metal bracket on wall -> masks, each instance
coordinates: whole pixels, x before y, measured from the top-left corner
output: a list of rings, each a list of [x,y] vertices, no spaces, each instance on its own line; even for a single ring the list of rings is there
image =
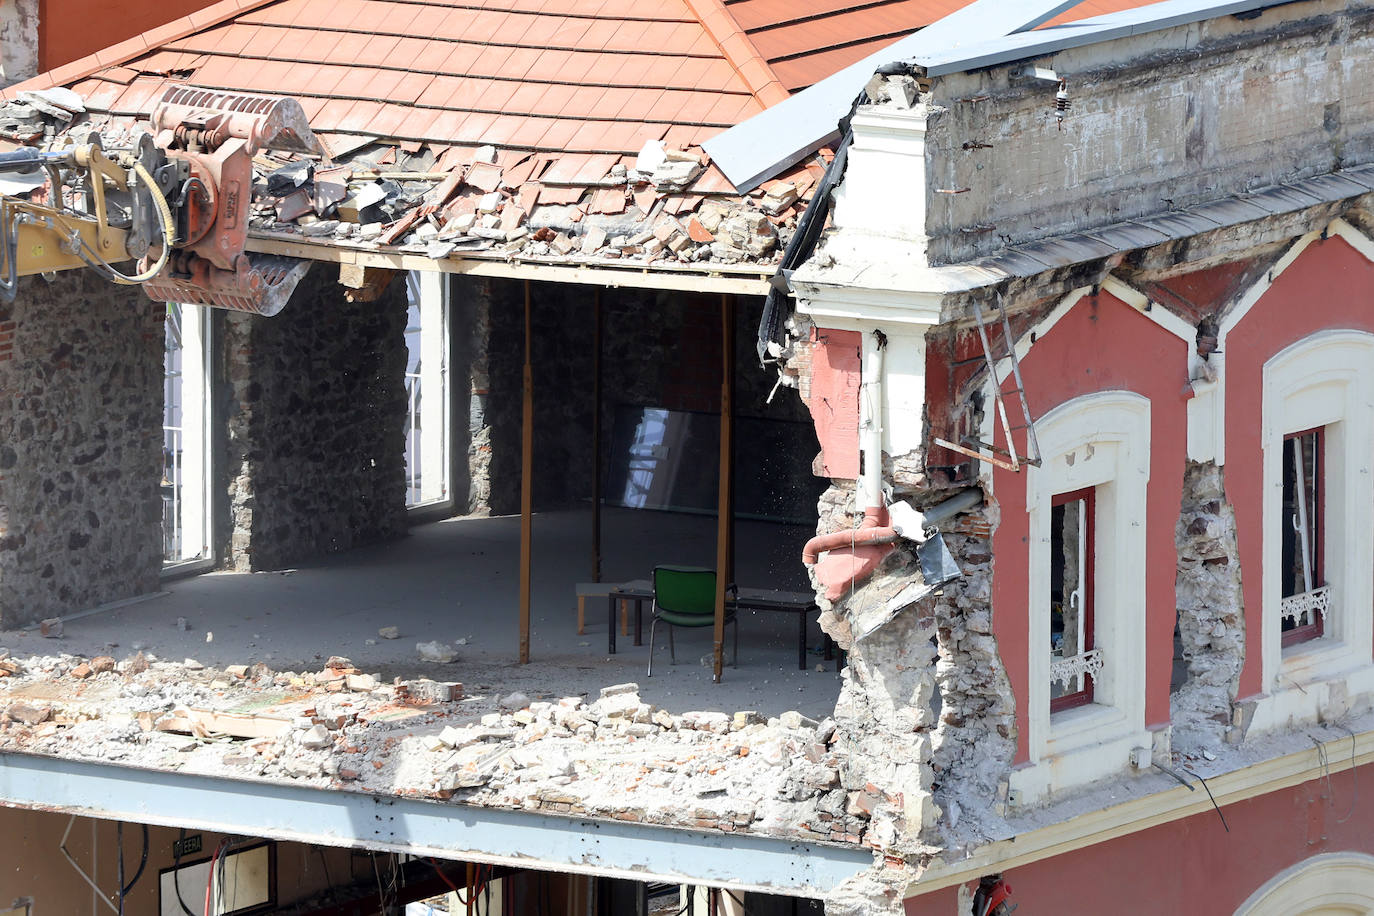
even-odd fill
[[[972,308],[983,350],[984,359],[990,379],[998,415],[1007,445],[1005,449],[971,436],[965,436],[959,444],[940,438],[934,440],[935,444],[973,458],[990,462],[996,466],[1014,472],[1019,472],[1023,464],[1040,467],[1041,455],[1029,409],[1009,321],[999,293],[996,303],[1006,354],[994,357],[980,303],[974,302]],[[1018,397],[1022,423],[1015,425],[1010,423],[1002,388],[1003,379],[997,378],[996,363],[1004,358],[1009,360],[1015,386],[1012,390]],[[1012,434],[1023,430],[1026,437],[1025,454],[1019,454]]]

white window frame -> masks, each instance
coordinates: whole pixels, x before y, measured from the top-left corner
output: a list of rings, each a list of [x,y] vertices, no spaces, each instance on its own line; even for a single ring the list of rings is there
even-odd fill
[[[1080,396],[1060,405],[1035,422],[1044,461],[1040,469],[1028,469],[1026,479],[1029,522],[1027,740],[1028,762],[1013,771],[1010,784],[1018,804],[1034,803],[1062,789],[1105,778],[1129,766],[1133,749],[1152,746],[1152,737],[1145,726],[1146,525],[1150,451],[1150,404],[1147,398],[1131,392],[1109,391]],[[1050,525],[1054,495],[1089,488],[1095,488],[1095,579],[1094,644],[1103,654],[1103,667],[1095,679],[1093,703],[1050,714]]]
[[[214,419],[213,404],[212,315],[207,307],[191,304],[179,305],[181,317],[181,495],[177,502],[180,518],[182,548],[180,557],[164,561],[162,573],[174,575],[209,569],[214,565],[211,527],[213,491],[213,459],[212,432]]]
[[[410,469],[407,465],[407,509],[426,510],[452,503],[452,388],[450,374],[451,351],[449,278],[447,274],[434,271],[411,271],[408,277],[409,300],[418,305],[420,316],[420,352],[419,385],[420,392],[418,450],[421,471],[419,499],[411,501]]]
[[[1317,332],[1284,349],[1264,363],[1262,389],[1262,507],[1263,533],[1261,570],[1262,606],[1261,644],[1263,697],[1257,707],[1251,729],[1261,730],[1334,712],[1332,702],[1344,703],[1374,688],[1371,648],[1374,637],[1374,536],[1369,521],[1374,510],[1374,346],[1374,334],[1355,330],[1335,329]],[[1324,499],[1323,563],[1326,584],[1330,586],[1330,606],[1322,636],[1283,648],[1281,594],[1283,451],[1287,434],[1320,427],[1323,431]]]

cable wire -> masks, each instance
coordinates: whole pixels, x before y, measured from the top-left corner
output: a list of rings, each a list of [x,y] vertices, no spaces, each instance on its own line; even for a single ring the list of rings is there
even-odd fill
[[[116,268],[101,255],[93,250],[79,234],[74,237],[82,250],[77,253],[86,263],[105,275],[118,285],[140,285],[157,276],[166,265],[175,239],[175,224],[167,200],[151,175],[140,161],[134,161],[133,171],[145,185],[161,219],[162,239],[161,251],[155,264],[143,272],[132,276],[124,274]]]
[[[183,826],[180,830],[179,840],[174,848],[174,864],[173,869],[174,885],[177,901],[185,916],[196,916],[185,903],[179,885],[180,861],[182,846],[187,832]]]

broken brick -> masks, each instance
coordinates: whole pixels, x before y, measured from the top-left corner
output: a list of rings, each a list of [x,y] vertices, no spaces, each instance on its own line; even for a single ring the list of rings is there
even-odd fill
[[[709,243],[715,241],[715,236],[709,231],[706,228],[696,216],[692,216],[687,219],[686,226],[688,235],[691,240],[700,243]]]

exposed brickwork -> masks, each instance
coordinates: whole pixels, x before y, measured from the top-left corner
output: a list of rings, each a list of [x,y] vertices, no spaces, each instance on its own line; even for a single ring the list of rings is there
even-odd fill
[[[228,405],[225,482],[229,497],[227,565],[240,570],[273,569],[309,558],[400,535],[405,529],[403,448],[406,297],[404,281],[397,279],[375,303],[348,303],[329,266],[319,265],[304,279],[282,314],[270,319],[233,313],[226,315],[223,351]]]
[[[52,283],[36,278],[22,280],[16,301],[0,304],[0,535],[0,628],[23,624],[155,590],[161,563],[160,500],[162,377],[164,309],[132,288],[113,286],[89,270],[61,274]]]

